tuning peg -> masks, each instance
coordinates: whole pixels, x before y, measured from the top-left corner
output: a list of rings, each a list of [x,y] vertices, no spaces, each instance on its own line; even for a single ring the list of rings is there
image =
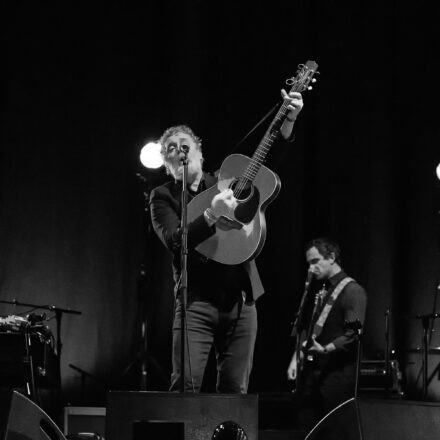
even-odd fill
[[[316,83],[317,79],[316,78],[312,78],[312,82],[311,80],[312,83]]]
[[[307,89],[307,90],[311,90],[314,88],[312,86],[308,86]]]

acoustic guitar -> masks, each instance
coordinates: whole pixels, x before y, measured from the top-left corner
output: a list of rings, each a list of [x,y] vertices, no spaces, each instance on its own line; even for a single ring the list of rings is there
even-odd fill
[[[231,188],[237,201],[235,209],[231,210],[226,217],[240,224],[242,228],[225,231],[217,228],[215,234],[197,246],[196,250],[204,256],[217,262],[230,265],[239,264],[257,257],[264,245],[266,234],[266,225],[264,211],[279,193],[281,183],[279,177],[263,164],[271,147],[278,136],[283,122],[288,112],[288,101],[284,101],[261,141],[252,158],[239,154],[234,154],[227,157],[220,167],[217,184],[196,196],[188,205],[188,221],[190,222],[201,215],[209,207],[214,196],[225,189]],[[317,63],[313,61],[307,61],[306,65],[300,65],[297,72],[296,77],[287,80],[287,84],[291,87],[290,92],[303,92],[309,89],[314,75],[317,71]]]

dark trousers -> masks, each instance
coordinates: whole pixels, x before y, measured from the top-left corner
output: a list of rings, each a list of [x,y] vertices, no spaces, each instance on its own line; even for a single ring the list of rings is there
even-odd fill
[[[201,301],[194,301],[188,302],[186,315],[187,327],[187,336],[185,360],[185,391],[199,392],[212,345],[215,349],[217,368],[217,381],[216,388],[218,393],[247,393],[249,378],[252,366],[254,348],[257,330],[257,311],[254,303],[247,305],[241,297],[235,304],[224,309],[209,302]],[[173,368],[170,391],[175,391],[180,389],[181,363],[180,353],[181,331],[181,304],[177,300],[173,328]]]
[[[297,405],[296,424],[303,429],[310,429],[332,410],[342,403],[354,396],[356,371],[355,363],[354,364],[342,365],[338,368],[324,370],[316,369],[312,369],[306,372],[304,387],[300,396],[298,396]]]

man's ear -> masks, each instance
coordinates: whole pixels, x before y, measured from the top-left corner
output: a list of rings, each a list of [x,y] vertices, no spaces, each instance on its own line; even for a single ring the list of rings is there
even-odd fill
[[[334,252],[331,252],[329,256],[329,260],[330,259],[332,264],[336,263],[336,259],[335,254]]]

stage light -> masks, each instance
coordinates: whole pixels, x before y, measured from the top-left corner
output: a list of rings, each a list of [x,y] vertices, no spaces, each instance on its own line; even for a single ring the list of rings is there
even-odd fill
[[[437,166],[436,171],[437,178],[440,180],[440,162]]]
[[[161,145],[158,143],[153,142],[149,142],[141,149],[140,156],[140,160],[143,166],[147,168],[153,169],[157,169],[164,165],[163,159],[160,153]]]
[[[247,435],[243,428],[234,421],[225,421],[216,427],[212,436],[211,440],[247,440]]]

